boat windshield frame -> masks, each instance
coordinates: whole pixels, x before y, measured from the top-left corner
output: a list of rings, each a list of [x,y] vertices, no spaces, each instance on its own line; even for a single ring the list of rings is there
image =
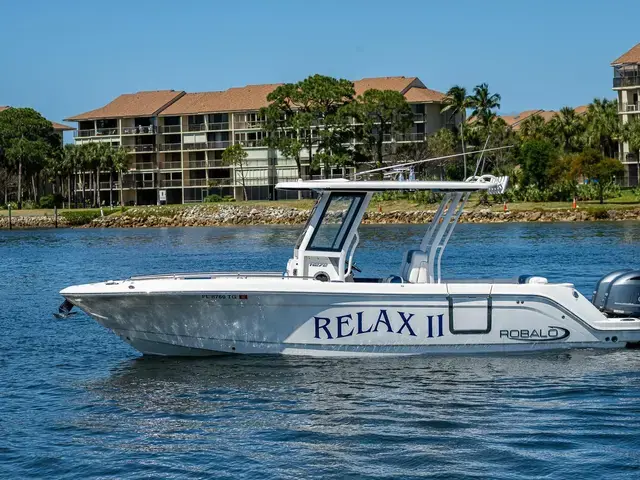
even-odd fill
[[[365,200],[366,192],[330,192],[329,196],[325,204],[322,212],[318,220],[314,225],[314,230],[306,248],[307,251],[328,252],[338,253],[342,251],[351,231]],[[344,216],[341,217],[342,221],[336,224],[326,223],[325,220],[334,200],[350,198],[351,202],[347,208]],[[314,241],[323,233],[322,226],[338,226],[337,230],[330,245],[314,245]]]

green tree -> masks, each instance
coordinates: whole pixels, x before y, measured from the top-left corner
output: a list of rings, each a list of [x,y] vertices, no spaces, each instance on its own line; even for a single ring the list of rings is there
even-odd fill
[[[558,158],[558,152],[553,143],[548,140],[526,140],[521,146],[518,159],[522,170],[522,182],[523,186],[534,185],[541,189],[545,189],[552,183],[551,168]]]
[[[357,122],[356,133],[356,139],[362,142],[363,153],[374,161],[375,168],[382,168],[384,161],[384,141],[389,141],[397,134],[403,134],[413,125],[413,113],[405,98],[400,92],[392,90],[382,90],[370,89],[357,97],[352,105],[351,112]]]
[[[614,182],[616,177],[624,175],[624,167],[620,161],[616,159],[606,157],[601,153],[594,149],[587,149],[577,157],[574,166],[576,174],[595,184],[598,189],[600,204],[604,204],[604,191]]]
[[[310,165],[314,164],[314,148],[319,150],[335,144],[334,136],[342,136],[345,128],[345,115],[340,111],[351,102],[355,94],[353,83],[346,80],[316,74],[294,84],[281,85],[268,95],[269,106],[261,111],[266,120],[265,125],[270,145],[279,149],[288,141],[280,139],[291,138],[302,144],[306,150]],[[288,153],[293,153],[298,169],[298,176],[302,178],[302,167],[300,159],[301,150],[296,152],[290,149]],[[296,143],[289,143],[290,148],[298,147]],[[325,177],[329,172],[325,168]]]
[[[22,208],[23,186],[23,173],[28,173],[32,178],[32,183],[35,191],[35,176],[44,166],[46,158],[56,148],[60,148],[59,138],[55,133],[51,123],[34,110],[30,108],[10,108],[0,112],[0,147],[4,150],[5,161],[9,171],[16,172],[18,177],[17,194],[18,208]],[[37,192],[33,195],[37,198]]]
[[[603,155],[611,157],[615,156],[621,128],[618,113],[617,100],[600,99],[596,99],[588,106],[585,121],[586,126],[585,133],[586,142],[589,147],[599,149]]]
[[[450,112],[453,118],[457,115],[461,115],[460,128],[460,135],[463,158],[464,178],[467,178],[467,168],[465,147],[464,128],[466,120],[466,110],[472,107],[471,98],[464,87],[456,85],[449,89],[443,101],[443,107],[441,113]]]
[[[474,87],[474,93],[469,100],[471,107],[473,110],[471,116],[476,118],[479,123],[485,128],[489,128],[490,124],[496,117],[495,109],[499,109],[500,107],[501,96],[498,94],[491,94],[489,90],[488,84],[484,83]]]
[[[541,115],[535,114],[526,118],[520,125],[518,133],[522,141],[537,140],[544,140],[548,138],[548,128],[545,120]]]
[[[579,117],[574,109],[570,107],[563,107],[550,121],[547,127],[547,131],[553,136],[557,143],[565,153],[571,153],[580,151],[583,147],[582,142],[582,138],[584,137],[585,127],[583,120]]]
[[[222,155],[223,164],[233,166],[235,172],[235,168],[239,168],[241,176],[241,180],[243,191],[244,201],[248,199],[246,187],[245,172],[247,153],[240,144],[233,144],[225,149]]]

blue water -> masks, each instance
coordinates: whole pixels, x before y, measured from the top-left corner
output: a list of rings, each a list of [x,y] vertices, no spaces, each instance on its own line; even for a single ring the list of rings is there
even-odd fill
[[[640,478],[640,351],[593,352],[579,351],[542,355],[330,360],[299,358],[250,357],[186,360],[144,358],[83,314],[61,322],[50,317],[60,301],[57,292],[67,285],[144,273],[225,270],[283,270],[299,229],[286,227],[117,230],[49,230],[0,232],[0,478],[496,478],[513,479],[536,478]],[[601,274],[625,266],[640,267],[640,223],[598,223],[594,224],[522,224],[460,225],[444,257],[444,270],[448,276],[506,277],[526,273],[541,274],[554,281],[572,281],[587,295]],[[378,226],[363,228],[357,262],[367,276],[397,272],[406,240],[418,244],[423,226]]]

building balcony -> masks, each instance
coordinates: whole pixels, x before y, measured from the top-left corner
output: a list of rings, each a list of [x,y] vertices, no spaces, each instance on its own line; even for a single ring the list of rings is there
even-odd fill
[[[123,187],[128,189],[149,188],[155,188],[154,181],[152,180],[123,180]]]
[[[640,75],[634,75],[636,76],[614,77],[613,82],[613,88],[617,88],[632,87],[640,86]]]
[[[98,128],[96,131],[96,136],[116,136],[120,134],[119,129],[116,127],[112,128]]]
[[[108,190],[112,189],[114,190],[119,189],[119,183],[118,181],[115,181],[111,182],[100,182],[99,186],[100,190]]]
[[[156,150],[156,145],[152,144],[142,144],[138,145],[124,145],[123,148],[124,148],[135,153],[144,153],[155,152]]]
[[[95,129],[87,129],[83,130],[78,130],[74,131],[74,137],[79,137],[79,138],[96,136],[95,135],[96,132]]]
[[[206,129],[206,125],[205,123],[202,123],[198,124],[188,124],[187,129],[190,132],[205,131]]]
[[[226,149],[232,143],[229,141],[210,141],[212,142],[207,142],[207,149]]]
[[[181,125],[164,125],[158,127],[158,131],[163,134],[180,133],[181,131]]]
[[[207,123],[207,130],[212,131],[229,130],[229,122],[221,122],[217,123]]]
[[[169,161],[167,162],[160,162],[159,165],[159,169],[181,169],[182,165],[180,161]]]
[[[186,143],[184,145],[184,150],[204,150],[225,149],[230,145],[231,141],[211,141],[213,142],[208,142]]]
[[[263,128],[264,122],[265,121],[260,120],[258,121],[237,121],[233,123],[233,126],[235,130],[259,129]]]
[[[157,132],[157,128],[154,126],[135,126],[131,127],[122,127],[122,135],[135,135],[154,134]]]
[[[425,114],[421,113],[414,113],[413,116],[413,121],[416,122],[424,122],[425,120]]]
[[[163,152],[170,151],[178,151],[182,150],[182,144],[178,143],[175,143],[171,144],[160,144],[159,147],[159,151]]]
[[[246,148],[253,148],[264,147],[265,145],[265,139],[260,139],[258,140],[236,140],[235,144],[239,144]]]
[[[228,165],[225,165],[222,160],[193,160],[185,162],[184,167],[186,169],[198,169],[209,168],[228,167]]]
[[[162,187],[182,187],[182,180],[180,179],[168,179],[164,180],[160,180],[159,182],[159,186]]]
[[[139,162],[131,165],[130,170],[134,171],[145,170],[153,170],[156,168],[153,162]]]
[[[640,113],[640,103],[622,103],[621,106],[619,113],[623,114],[626,113]]]
[[[185,179],[184,181],[184,185],[185,187],[192,186],[207,186],[207,179],[205,178],[198,178],[196,179]]]
[[[183,147],[185,151],[186,150],[206,150],[207,146],[207,142],[200,142],[196,143],[185,143]]]
[[[211,187],[228,186],[232,185],[233,183],[233,179],[231,178],[209,178],[207,184],[207,186]]]
[[[404,134],[396,134],[396,141],[399,142],[420,142],[425,140],[426,136],[424,133],[408,133]]]

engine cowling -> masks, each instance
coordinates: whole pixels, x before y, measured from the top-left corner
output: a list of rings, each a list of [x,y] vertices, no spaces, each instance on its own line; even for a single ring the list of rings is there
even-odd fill
[[[598,283],[594,292],[592,303],[607,315],[618,317],[633,317],[640,318],[640,270],[634,270],[628,269],[613,272],[602,277]]]

